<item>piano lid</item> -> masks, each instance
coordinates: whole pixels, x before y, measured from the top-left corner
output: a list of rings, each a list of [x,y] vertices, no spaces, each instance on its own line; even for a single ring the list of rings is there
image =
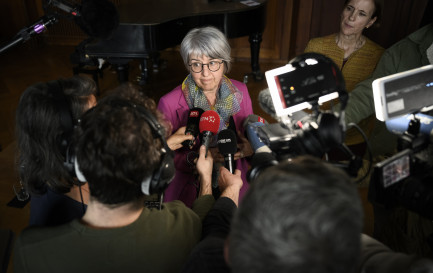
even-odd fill
[[[157,25],[170,21],[186,17],[212,15],[224,13],[235,13],[254,9],[266,3],[267,0],[252,0],[260,5],[250,6],[243,4],[238,0],[233,0],[229,2],[222,0],[122,0],[118,7],[119,17],[121,24]]]

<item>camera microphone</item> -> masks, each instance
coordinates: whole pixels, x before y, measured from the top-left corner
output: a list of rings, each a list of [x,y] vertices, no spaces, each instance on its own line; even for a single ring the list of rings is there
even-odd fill
[[[259,92],[258,99],[259,104],[261,108],[264,112],[268,114],[274,118],[276,118],[276,113],[275,109],[270,92],[271,91],[267,88]]]
[[[243,125],[245,134],[251,146],[255,153],[265,152],[270,153],[272,152],[269,147],[264,144],[262,140],[258,137],[257,130],[257,128],[263,126],[268,123],[265,119],[259,116],[252,114],[251,114],[244,120]]]

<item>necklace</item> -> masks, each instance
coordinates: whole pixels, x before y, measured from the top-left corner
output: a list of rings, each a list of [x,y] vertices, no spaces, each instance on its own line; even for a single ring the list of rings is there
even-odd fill
[[[342,40],[340,40],[340,36],[338,35],[336,35],[336,45],[344,51],[344,59],[348,59],[352,53],[356,51],[362,47],[365,43],[365,38],[361,35],[359,39],[357,39],[354,43],[350,44],[344,44]]]

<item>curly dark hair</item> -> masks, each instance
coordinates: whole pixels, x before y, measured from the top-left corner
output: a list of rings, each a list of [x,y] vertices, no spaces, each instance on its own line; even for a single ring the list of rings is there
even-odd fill
[[[154,101],[140,94],[138,88],[131,84],[126,84],[119,87],[113,92],[99,101],[98,105],[83,115],[77,134],[76,159],[79,163],[80,169],[89,184],[91,196],[102,203],[115,206],[133,202],[139,203],[144,196],[141,190],[141,183],[145,178],[150,176],[160,164],[162,143],[160,138],[154,138],[146,117],[140,111],[140,106],[155,116],[158,121],[161,114],[156,109],[156,105]]]
[[[15,127],[18,145],[18,170],[21,180],[28,191],[33,194],[42,194],[46,192],[47,188],[59,193],[67,193],[74,184],[74,179],[68,171],[63,165],[65,157],[60,144],[62,138],[67,136],[62,124],[60,112],[65,110],[70,113],[73,122],[77,121],[84,111],[88,110],[89,97],[96,94],[96,84],[92,79],[80,76],[75,76],[70,78],[64,78],[46,83],[38,83],[27,88],[21,96],[16,113],[16,125]],[[58,97],[63,94],[66,104],[69,109],[60,109],[58,102]]]

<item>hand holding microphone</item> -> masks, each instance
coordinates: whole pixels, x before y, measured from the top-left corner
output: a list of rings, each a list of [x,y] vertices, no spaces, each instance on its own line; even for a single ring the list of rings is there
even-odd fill
[[[182,143],[185,147],[189,147],[191,149],[194,144],[197,137],[199,133],[199,124],[202,113],[203,114],[204,110],[200,108],[193,108],[189,110],[188,119],[185,131],[185,135],[189,135],[193,136],[193,138],[188,140],[183,143]]]
[[[267,122],[266,120],[256,115],[250,115],[244,120],[243,125],[245,132],[247,138],[255,154],[256,153],[265,152],[270,153],[272,152],[269,147],[264,144],[258,136],[257,133],[257,128],[265,125]]]
[[[208,110],[203,113],[200,118],[199,127],[200,132],[202,135],[202,144],[205,146],[206,150],[205,156],[207,156],[208,151],[210,143],[211,143],[214,135],[218,133],[218,131],[220,123],[220,119],[219,115],[216,111]]]
[[[168,136],[167,143],[168,147],[173,151],[178,149],[182,147],[182,144],[188,141],[194,142],[194,138],[193,135],[187,134],[185,134],[186,128],[188,127],[184,126],[182,127],[181,127],[173,134],[169,137]]]
[[[233,174],[236,168],[235,160],[234,159],[234,155],[237,151],[237,140],[236,135],[234,131],[229,129],[225,129],[218,133],[218,140],[217,142],[219,151],[224,157],[224,159],[225,167]]]

